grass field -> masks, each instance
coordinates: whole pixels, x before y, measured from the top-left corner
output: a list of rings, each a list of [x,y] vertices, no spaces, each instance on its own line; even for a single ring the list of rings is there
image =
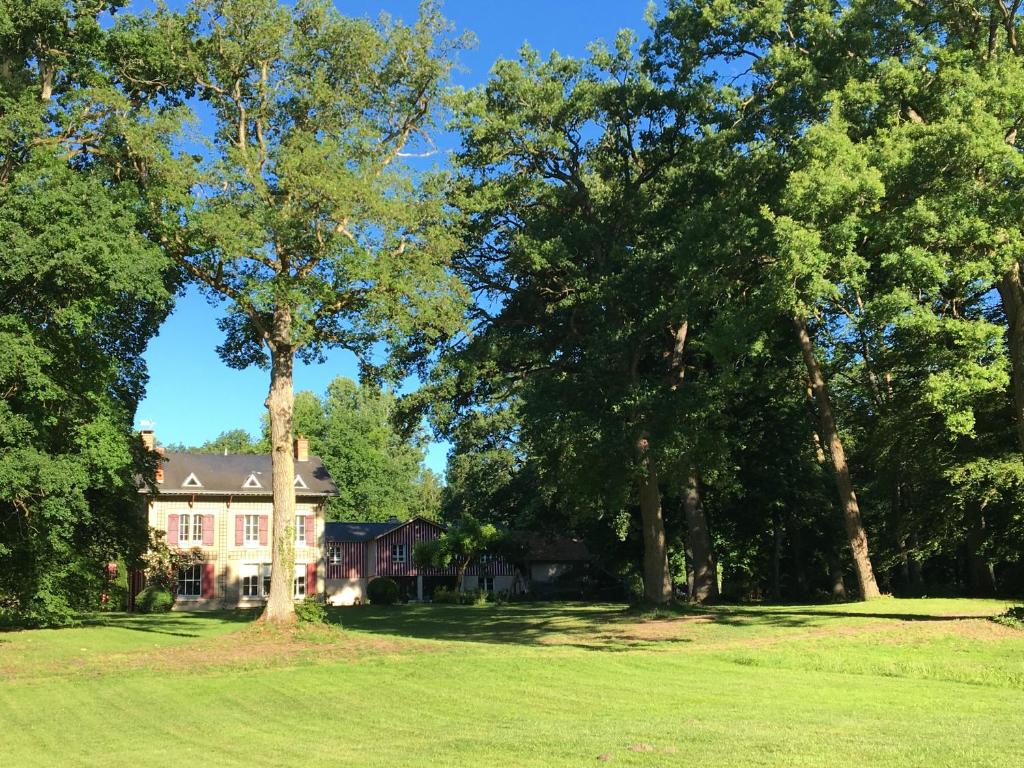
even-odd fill
[[[338,625],[283,634],[252,627],[246,614],[110,616],[82,628],[0,633],[0,767],[30,766],[461,766],[753,766],[1024,766],[1024,633],[986,620],[1005,604],[978,600],[883,600],[864,605],[719,608],[654,618],[609,605],[410,606],[342,609],[331,615]]]

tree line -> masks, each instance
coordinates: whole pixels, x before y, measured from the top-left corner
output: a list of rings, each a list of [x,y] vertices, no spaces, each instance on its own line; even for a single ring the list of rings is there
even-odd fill
[[[609,572],[640,581],[645,599],[664,603],[684,586],[690,598],[843,596],[1020,591],[1024,428],[1024,311],[1020,128],[1024,114],[1019,2],[670,0],[652,12],[643,37],[626,31],[579,59],[523,49],[517,61],[497,61],[486,84],[464,92],[449,87],[457,53],[470,43],[427,1],[414,22],[348,18],[322,0],[197,0],[180,11],[126,12],[115,2],[12,0],[0,7],[0,225],[3,229],[0,390],[0,601],[21,615],[57,622],[85,603],[97,564],[144,548],[132,476],[154,469],[129,430],[146,379],[140,354],[187,281],[224,303],[222,358],[231,367],[264,366],[275,501],[274,573],[289,573],[287,527],[294,498],[291,441],[300,414],[292,384],[293,360],[317,361],[329,347],[355,352],[364,383],[398,382],[417,374],[425,385],[395,408],[408,425],[423,418],[452,443],[444,514],[513,528],[583,534]],[[268,620],[290,621],[289,579],[273,578]],[[446,123],[460,144],[446,166],[424,164]]]

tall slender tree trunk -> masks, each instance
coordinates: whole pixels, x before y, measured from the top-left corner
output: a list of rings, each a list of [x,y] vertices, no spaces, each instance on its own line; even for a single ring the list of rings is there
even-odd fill
[[[712,543],[705,513],[700,496],[697,474],[690,474],[684,494],[684,508],[687,525],[687,532],[688,545],[691,555],[693,578],[690,597],[694,602],[701,603],[716,600],[719,596],[717,570],[713,555]]]
[[[810,381],[823,436],[828,446],[834,470],[834,475],[848,541],[851,551],[862,599],[869,599],[881,596],[879,591],[869,556],[868,541],[862,522],[858,503],[841,441],[821,368],[815,354],[805,321],[802,317],[794,316],[793,321]]]
[[[831,592],[833,600],[844,601],[847,599],[847,593],[841,559],[837,552],[831,551],[828,556],[829,577],[831,585]]]
[[[663,513],[656,466],[650,456],[650,442],[646,436],[641,436],[636,443],[637,456],[643,472],[640,482],[639,497],[643,538],[643,575],[646,600],[655,604],[668,603],[672,597],[671,579],[668,565]]]
[[[1014,408],[1014,414],[1020,450],[1024,453],[1024,283],[1022,283],[1021,266],[1020,262],[1015,262],[1012,268],[1002,277],[997,286],[1008,325],[1007,341],[1010,355]]]
[[[982,553],[981,549],[986,537],[985,523],[983,515],[979,509],[968,514],[967,519],[966,543],[967,547],[968,582],[971,595],[975,597],[991,597],[996,595],[996,586],[994,573],[992,565]]]
[[[293,598],[294,562],[294,530],[296,510],[292,424],[294,405],[293,381],[294,351],[291,336],[291,312],[288,306],[280,306],[274,311],[273,340],[271,347],[271,384],[265,404],[269,413],[271,440],[273,506],[271,590],[261,619],[269,623],[286,624],[296,620]]]

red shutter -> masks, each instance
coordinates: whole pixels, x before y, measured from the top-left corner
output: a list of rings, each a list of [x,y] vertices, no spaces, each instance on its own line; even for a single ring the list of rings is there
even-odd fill
[[[179,515],[175,514],[168,515],[167,538],[168,545],[173,546],[177,546],[179,537]]]
[[[215,594],[215,564],[211,563],[203,563],[201,591],[202,598],[207,599],[213,598]]]
[[[260,546],[267,546],[268,542],[268,516],[264,515],[259,517],[259,540]]]
[[[306,595],[317,595],[317,562],[309,562],[306,567]]]
[[[315,528],[315,516],[309,515],[305,517],[305,526],[304,535],[306,544],[312,544],[316,541]]]
[[[214,543],[214,515],[203,515],[203,545],[208,546],[212,546]]]
[[[244,516],[240,515],[235,515],[235,546],[242,546],[244,541]]]

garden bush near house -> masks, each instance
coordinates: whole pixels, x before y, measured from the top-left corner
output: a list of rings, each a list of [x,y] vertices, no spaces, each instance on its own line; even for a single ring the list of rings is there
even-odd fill
[[[490,592],[479,590],[467,590],[461,591],[444,587],[438,587],[434,592],[432,600],[435,603],[469,605],[480,605],[488,603],[494,603],[501,604],[508,601],[509,597],[508,592]]]
[[[161,587],[153,586],[149,586],[144,589],[136,596],[135,605],[136,611],[140,613],[164,613],[170,611],[174,603],[174,597],[170,591]]]
[[[371,580],[367,587],[367,595],[372,605],[392,605],[399,601],[399,588],[396,582],[389,578],[383,577],[378,577]]]
[[[295,604],[295,611],[298,618],[302,623],[323,624],[327,623],[327,615],[325,603],[321,595],[309,595],[302,601]]]

